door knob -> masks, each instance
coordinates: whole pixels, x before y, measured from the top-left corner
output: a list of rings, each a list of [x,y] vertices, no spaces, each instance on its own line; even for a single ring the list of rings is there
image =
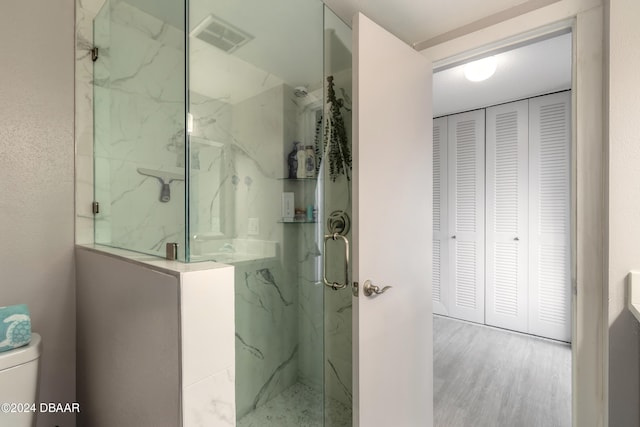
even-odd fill
[[[514,239],[515,241],[519,241],[520,240],[519,237],[515,237]]]
[[[456,239],[456,235],[452,235],[451,239],[452,237],[452,239]]]
[[[377,295],[381,294],[385,292],[393,286],[386,286],[381,289],[377,286],[373,284],[370,280],[366,280],[363,286],[363,292],[365,296],[371,296],[375,294]]]

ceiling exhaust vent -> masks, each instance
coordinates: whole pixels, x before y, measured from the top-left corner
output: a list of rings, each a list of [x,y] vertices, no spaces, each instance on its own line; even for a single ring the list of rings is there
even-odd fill
[[[254,37],[214,15],[209,15],[189,34],[228,53],[233,52],[253,39]]]

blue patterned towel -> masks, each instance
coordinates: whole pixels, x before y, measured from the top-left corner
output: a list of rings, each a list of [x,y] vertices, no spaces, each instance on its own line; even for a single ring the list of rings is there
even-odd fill
[[[16,305],[4,307],[0,307],[0,352],[6,351],[29,344],[31,340],[31,327],[30,314],[27,306],[23,304]]]

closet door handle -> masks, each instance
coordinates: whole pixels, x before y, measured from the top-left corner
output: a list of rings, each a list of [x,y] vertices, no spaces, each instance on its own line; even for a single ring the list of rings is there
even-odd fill
[[[452,239],[456,239],[456,235],[452,235],[451,237]]]
[[[514,239],[515,241],[519,241],[520,240],[519,237],[515,237]]]

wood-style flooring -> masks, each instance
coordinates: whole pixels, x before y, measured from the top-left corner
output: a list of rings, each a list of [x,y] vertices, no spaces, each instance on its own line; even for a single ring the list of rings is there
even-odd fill
[[[434,315],[434,427],[571,427],[571,350],[570,345]]]

